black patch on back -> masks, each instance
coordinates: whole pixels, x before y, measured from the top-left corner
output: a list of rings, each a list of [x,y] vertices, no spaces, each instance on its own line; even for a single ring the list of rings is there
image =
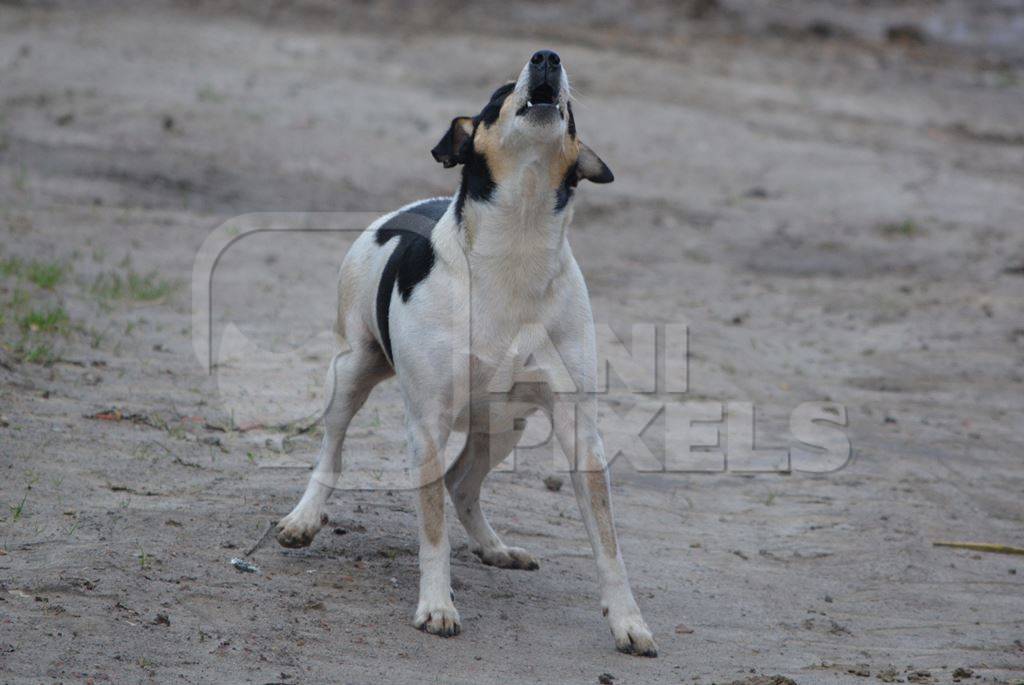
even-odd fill
[[[573,195],[579,179],[578,165],[574,162],[568,169],[561,183],[556,191],[555,213],[564,209]]]
[[[383,270],[376,298],[376,317],[382,345],[389,361],[393,364],[393,359],[389,323],[390,306],[396,282],[403,303],[409,300],[416,286],[428,276],[434,264],[435,256],[430,240],[433,229],[448,207],[451,201],[445,197],[421,203],[394,216],[376,230],[375,241],[382,246],[396,236],[400,241],[390,256]]]
[[[572,110],[571,103],[567,101],[566,105],[568,114],[568,118],[567,131],[571,139],[576,139],[576,127],[574,117]]]

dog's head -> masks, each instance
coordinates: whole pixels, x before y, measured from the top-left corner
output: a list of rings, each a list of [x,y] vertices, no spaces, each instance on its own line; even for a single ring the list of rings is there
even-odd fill
[[[585,179],[598,183],[610,183],[613,179],[613,173],[597,155],[579,140],[571,104],[568,78],[558,55],[551,50],[542,50],[535,53],[523,68],[517,81],[508,83],[495,90],[486,106],[475,117],[457,117],[432,152],[435,159],[447,168],[463,164],[463,185],[459,195],[459,208],[467,199],[488,200],[497,186],[526,165],[540,163],[550,184],[553,211],[563,210],[579,181]]]

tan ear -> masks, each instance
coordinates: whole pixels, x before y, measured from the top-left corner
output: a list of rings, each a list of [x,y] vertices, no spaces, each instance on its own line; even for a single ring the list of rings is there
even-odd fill
[[[463,149],[467,142],[471,140],[473,133],[473,120],[469,117],[458,117],[452,120],[449,130],[431,152],[435,160],[443,164],[445,168],[450,168],[465,161]]]
[[[595,183],[603,184],[612,182],[614,179],[614,175],[608,166],[587,146],[581,142],[579,154],[577,160],[577,167],[579,179],[585,179]]]

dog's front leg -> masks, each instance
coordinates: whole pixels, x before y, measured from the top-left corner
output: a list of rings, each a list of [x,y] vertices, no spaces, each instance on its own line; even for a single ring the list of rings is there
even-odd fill
[[[343,441],[349,422],[365,401],[374,385],[391,373],[381,354],[368,351],[367,345],[357,344],[348,352],[337,355],[328,368],[326,387],[327,406],[323,417],[324,435],[318,459],[303,496],[293,510],[277,523],[277,540],[282,546],[295,548],[309,546],[317,533],[328,521],[324,507],[341,473]]]
[[[444,449],[450,428],[448,422],[438,417],[427,420],[407,404],[408,439],[410,456],[417,481],[417,504],[419,527],[419,555],[420,577],[419,601],[414,618],[414,625],[421,630],[444,637],[456,636],[461,630],[460,617],[454,605],[450,581],[450,545],[445,514]]]
[[[597,428],[596,411],[596,399],[591,396],[583,398],[575,404],[574,411],[555,411],[555,433],[570,462],[571,478],[582,515],[594,552],[599,574],[602,610],[608,621],[619,651],[649,657],[657,657],[657,646],[636,602],[630,587],[618,542],[612,514],[608,473],[602,440]]]

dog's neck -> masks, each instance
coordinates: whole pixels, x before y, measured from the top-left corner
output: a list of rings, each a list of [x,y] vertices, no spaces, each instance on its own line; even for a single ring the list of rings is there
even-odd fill
[[[474,198],[466,184],[476,182],[464,173],[462,186],[456,200],[462,202],[458,218],[460,241],[471,268],[481,278],[498,278],[508,286],[535,293],[545,292],[552,281],[563,269],[568,250],[567,233],[573,210],[571,199],[559,203],[558,194],[562,178],[553,178],[553,165],[546,159],[538,158],[520,163],[505,173],[500,183],[493,183],[486,198]]]

